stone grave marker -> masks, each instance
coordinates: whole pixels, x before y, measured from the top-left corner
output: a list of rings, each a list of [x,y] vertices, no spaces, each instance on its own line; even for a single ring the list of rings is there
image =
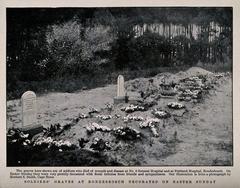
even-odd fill
[[[24,132],[26,132],[32,135],[34,135],[42,131],[43,127],[42,126],[37,124],[37,110],[36,95],[35,93],[31,91],[28,91],[24,93],[21,98],[22,112],[22,126],[21,130]]]
[[[119,75],[117,81],[117,97],[114,97],[114,104],[124,103],[128,101],[126,100],[128,99],[125,92],[124,81],[124,77],[121,75]]]
[[[124,80],[124,77],[121,75],[118,76],[117,85],[117,97],[121,97],[125,96]]]

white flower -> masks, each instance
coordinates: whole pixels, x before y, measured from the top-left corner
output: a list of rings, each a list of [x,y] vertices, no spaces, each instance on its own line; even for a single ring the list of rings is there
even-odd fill
[[[173,108],[175,108],[180,109],[185,107],[183,104],[175,102],[170,102],[169,104],[168,102],[168,107]]]
[[[67,142],[66,140],[64,145],[68,145],[66,146],[71,147],[72,144],[68,141]]]
[[[20,137],[22,138],[26,138],[30,135],[28,134],[22,134],[24,133],[20,134]]]
[[[158,136],[158,134],[155,127],[157,123],[158,124],[160,121],[160,120],[156,118],[149,118],[149,117],[146,119],[147,120],[139,124],[140,128],[145,128],[149,127],[154,136]]]
[[[157,137],[160,135],[158,134],[157,131],[155,127],[152,127],[151,130],[154,136]]]
[[[80,115],[79,113],[79,118],[84,119],[84,118],[88,118],[88,115],[83,113],[81,113]]]

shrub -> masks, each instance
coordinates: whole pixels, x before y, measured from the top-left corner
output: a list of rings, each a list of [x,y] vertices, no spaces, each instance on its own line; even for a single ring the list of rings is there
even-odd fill
[[[100,65],[108,62],[108,59],[102,56],[103,52],[111,50],[110,44],[114,38],[109,27],[105,26],[99,25],[84,27],[76,21],[69,21],[62,24],[57,25],[53,25],[49,28],[49,32],[47,34],[47,40],[50,59],[49,57],[48,68],[48,74],[54,77],[60,77],[64,75],[77,75],[83,73],[89,73],[96,70]]]
[[[128,55],[130,60],[130,67],[133,67],[150,68],[158,66],[167,65],[168,63],[168,53],[169,55],[171,50],[171,46],[170,44],[166,39],[166,38],[158,34],[149,32],[145,32],[142,36],[135,38],[132,39],[129,43],[129,51]]]

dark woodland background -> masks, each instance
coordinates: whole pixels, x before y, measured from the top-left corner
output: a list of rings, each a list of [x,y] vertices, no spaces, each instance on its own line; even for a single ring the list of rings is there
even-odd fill
[[[164,71],[177,71],[192,66],[199,66],[217,71],[222,70],[231,70],[232,62],[232,8],[197,8],[191,7],[187,8],[7,8],[7,99],[19,98],[27,90],[43,93],[51,91],[57,91],[72,92],[76,90],[96,87],[115,82],[118,74],[123,74],[126,80],[142,76],[151,76]]]

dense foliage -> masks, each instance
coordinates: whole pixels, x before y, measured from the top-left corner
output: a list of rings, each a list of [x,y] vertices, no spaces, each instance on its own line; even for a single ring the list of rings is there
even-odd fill
[[[48,53],[49,58],[46,69],[48,73],[49,77],[57,77],[67,75],[77,75],[80,73],[90,73],[96,70],[96,65],[107,63],[107,59],[100,55],[110,50],[110,44],[113,40],[113,36],[109,31],[109,27],[104,27],[101,25],[96,25],[92,27],[83,28],[82,26],[75,21],[69,21],[63,24],[51,26],[50,30],[47,34],[47,47],[49,54]]]

